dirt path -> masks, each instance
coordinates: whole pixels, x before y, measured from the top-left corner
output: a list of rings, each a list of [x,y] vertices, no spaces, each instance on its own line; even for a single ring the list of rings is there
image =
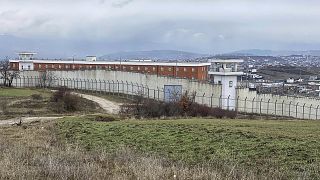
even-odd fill
[[[75,93],[83,98],[90,100],[97,103],[103,109],[108,113],[112,114],[116,114],[119,113],[120,108],[120,104],[118,103],[107,100],[106,99],[95,96],[85,94]],[[28,117],[16,118],[5,120],[1,120],[0,122],[0,126],[6,125],[10,125],[19,124],[20,120],[21,120],[22,123],[27,123],[39,121],[47,121],[59,119],[63,118],[65,116],[60,116],[62,117]]]
[[[100,107],[104,109],[107,113],[114,114],[118,114],[120,109],[120,103],[113,102],[100,97],[95,96],[91,95],[77,93],[73,93],[82,97],[83,98],[90,100],[99,104]]]
[[[27,123],[41,121],[47,121],[59,119],[63,118],[64,117],[22,117],[21,119],[21,123]],[[10,125],[19,124],[20,120],[20,118],[12,118],[14,119],[2,120],[0,122],[0,126],[6,125]]]

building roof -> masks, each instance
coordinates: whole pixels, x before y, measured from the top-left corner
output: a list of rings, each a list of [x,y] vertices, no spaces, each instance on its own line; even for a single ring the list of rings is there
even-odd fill
[[[191,62],[193,63],[185,62],[182,63],[178,62],[179,63],[173,62],[149,62],[130,62],[110,61],[83,61],[75,60],[77,61],[69,60],[28,60],[28,62],[38,63],[57,64],[72,64],[95,65],[119,65],[132,65],[151,66],[156,66],[154,65],[163,66],[196,66],[194,67],[201,66],[209,66],[212,64],[208,63],[203,63]],[[23,62],[20,60],[10,60],[10,62]],[[27,61],[22,61],[25,62]]]

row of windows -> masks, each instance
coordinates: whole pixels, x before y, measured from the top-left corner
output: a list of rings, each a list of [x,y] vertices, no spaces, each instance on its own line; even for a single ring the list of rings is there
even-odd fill
[[[100,68],[100,69],[104,68],[113,69],[113,67],[111,66],[95,66],[89,65],[91,66],[85,66],[79,65],[79,67],[80,69],[88,67],[91,69],[94,68]],[[65,65],[65,69],[68,69],[73,68],[71,69],[76,69],[76,66],[74,65]],[[142,67],[138,66],[137,69],[139,71],[144,69],[146,71],[150,70],[149,69],[149,67]],[[55,65],[45,65],[45,68],[55,68]],[[173,71],[173,68],[171,67],[167,67],[167,69],[169,72]],[[165,71],[166,68],[164,67],[160,67],[160,71]],[[187,68],[183,67],[185,68],[181,68],[184,72],[187,72]],[[126,66],[122,66],[122,70],[126,70],[127,68]],[[57,69],[61,69],[63,67],[60,65],[58,65]],[[41,64],[38,65],[38,66],[40,70],[43,66]],[[156,71],[156,67],[152,67],[152,71]],[[119,69],[121,67],[119,66],[115,66],[115,69]],[[134,67],[132,66],[130,66],[130,70],[134,70]],[[191,68],[191,71],[194,72],[195,72],[195,68]],[[177,72],[180,71],[180,68],[178,67],[176,69]],[[204,67],[201,68],[204,69]],[[151,71],[151,68],[150,69]]]

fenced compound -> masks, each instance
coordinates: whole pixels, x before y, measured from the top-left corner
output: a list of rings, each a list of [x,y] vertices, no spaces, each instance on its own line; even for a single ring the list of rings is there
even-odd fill
[[[303,101],[298,99],[294,100],[279,96],[278,98],[270,98],[266,100],[266,98],[259,98],[258,96],[252,97],[244,97],[239,96],[235,99],[227,98],[222,98],[221,96],[213,94],[197,94],[197,92],[189,92],[189,95],[192,95],[194,102],[211,107],[216,107],[229,110],[233,110],[245,114],[252,114],[283,117],[290,117],[300,119],[320,119],[319,109],[320,107],[320,102],[314,101],[316,103],[308,104],[304,99]],[[155,89],[150,88],[141,84],[134,83],[125,81],[121,81],[88,79],[60,78],[56,78],[44,79],[40,77],[29,77],[23,76],[14,80],[12,85],[15,87],[23,87],[54,88],[64,86],[76,91],[84,91],[94,93],[99,93],[103,94],[106,93],[126,97],[124,98],[132,99],[136,96],[142,96],[145,98],[154,99],[160,101],[167,101],[168,96],[175,97],[171,95],[178,92],[170,92],[170,88],[165,90],[164,87],[159,87]],[[0,79],[0,84],[3,84],[2,79]]]

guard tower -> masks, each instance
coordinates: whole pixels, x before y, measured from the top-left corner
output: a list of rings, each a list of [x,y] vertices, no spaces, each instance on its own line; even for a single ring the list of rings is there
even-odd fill
[[[238,71],[238,67],[239,63],[243,62],[243,60],[237,59],[222,60],[218,60],[214,59],[216,60],[208,60],[211,64],[209,72],[210,78],[214,80],[212,81],[216,84],[221,84],[222,87],[221,92],[221,96],[220,107],[227,109],[234,110],[236,107],[236,100],[237,98],[236,93],[236,89],[238,76],[244,75],[243,74],[243,72]]]
[[[37,53],[31,52],[20,52],[18,53],[19,57],[19,60],[33,60],[34,59],[34,55],[38,54]]]

